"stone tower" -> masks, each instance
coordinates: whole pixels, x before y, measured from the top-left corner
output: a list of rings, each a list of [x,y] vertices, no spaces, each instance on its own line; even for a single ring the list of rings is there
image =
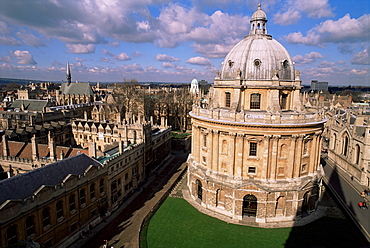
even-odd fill
[[[267,17],[259,4],[257,11],[252,15],[250,33],[229,52],[222,65],[221,71],[217,71],[213,86],[208,95],[208,106],[195,104],[190,114],[192,118],[192,150],[188,160],[188,187],[191,197],[202,207],[228,217],[240,223],[250,223],[261,226],[290,226],[303,217],[310,219],[315,211],[321,194],[322,169],[319,162],[320,158],[321,137],[324,127],[325,120],[322,113],[305,111],[300,98],[301,82],[298,71],[296,72],[291,58],[287,50],[267,33]]]

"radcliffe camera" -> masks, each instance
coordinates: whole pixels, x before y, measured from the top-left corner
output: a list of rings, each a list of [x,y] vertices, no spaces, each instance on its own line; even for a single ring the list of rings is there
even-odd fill
[[[98,0],[84,1],[20,1],[2,0],[0,13],[0,248],[140,248],[173,247],[183,248],[212,247],[222,248],[239,247],[295,248],[300,247],[370,247],[370,71],[369,34],[370,4],[367,0],[349,1],[318,0],[309,2],[304,0],[288,1],[131,1]]]

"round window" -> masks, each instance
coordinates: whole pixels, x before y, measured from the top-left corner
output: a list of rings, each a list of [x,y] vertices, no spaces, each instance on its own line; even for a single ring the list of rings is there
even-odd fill
[[[254,65],[257,67],[259,67],[261,65],[261,61],[259,59],[255,59],[254,61]]]

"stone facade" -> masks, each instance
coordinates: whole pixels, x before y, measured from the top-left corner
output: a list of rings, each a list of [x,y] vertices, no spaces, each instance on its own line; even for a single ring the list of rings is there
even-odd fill
[[[289,225],[294,225],[294,220],[312,214],[316,209],[321,190],[322,170],[320,163],[321,136],[325,121],[322,113],[309,111],[302,106],[300,93],[301,85],[299,72],[295,72],[291,58],[285,48],[267,34],[266,24],[267,20],[265,13],[259,7],[252,17],[250,35],[234,47],[226,57],[221,72],[217,72],[213,87],[208,94],[208,105],[200,103],[194,105],[191,114],[192,120],[192,151],[189,157],[188,184],[190,194],[201,206],[245,223],[256,223],[260,225],[275,223],[276,227]],[[259,71],[263,63],[263,72]],[[263,54],[256,52],[263,50]]]
[[[348,109],[346,110],[333,110],[333,113],[327,124],[329,142],[328,153],[328,158],[350,175],[352,179],[365,187],[370,188],[370,117],[369,112],[364,111],[364,109],[354,110]]]

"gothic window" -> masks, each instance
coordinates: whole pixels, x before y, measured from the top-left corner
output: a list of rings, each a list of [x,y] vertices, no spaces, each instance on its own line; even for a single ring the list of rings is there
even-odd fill
[[[337,138],[337,136],[334,132],[332,143],[331,141],[331,146],[334,151],[335,151],[336,144]]]
[[[44,208],[42,212],[42,220],[43,228],[45,228],[51,224],[50,219],[50,213],[49,208]]]
[[[225,107],[230,107],[231,105],[231,93],[230,92],[226,92],[225,95]]]
[[[73,194],[72,193],[69,197],[69,208],[70,212],[74,211],[75,209],[75,195]]]
[[[86,194],[85,189],[81,189],[80,192],[80,204],[83,205],[86,203]]]
[[[200,180],[197,179],[196,181],[197,191],[197,195],[198,199],[202,200],[203,196],[202,191],[202,185],[200,181]]]
[[[15,225],[11,225],[7,230],[7,242],[8,246],[12,245],[13,244],[17,244],[18,240],[17,231],[17,227]]]
[[[252,94],[250,96],[250,109],[260,109],[260,107],[261,95],[256,93]]]
[[[250,142],[249,156],[257,156],[257,143],[255,142]]]
[[[342,154],[345,156],[347,156],[348,152],[349,139],[348,136],[345,136],[343,140],[343,149]]]
[[[104,192],[104,179],[101,179],[99,184],[99,188],[100,194],[103,194]]]
[[[34,216],[31,216],[31,215],[27,217],[25,225],[26,229],[26,233],[27,237],[29,237],[35,234],[35,233]]]
[[[360,162],[360,146],[357,144],[356,143],[355,150],[355,157],[356,155],[355,160],[355,164],[359,164]]]
[[[58,219],[64,216],[63,209],[63,203],[60,199],[56,204],[56,211],[57,219]]]

